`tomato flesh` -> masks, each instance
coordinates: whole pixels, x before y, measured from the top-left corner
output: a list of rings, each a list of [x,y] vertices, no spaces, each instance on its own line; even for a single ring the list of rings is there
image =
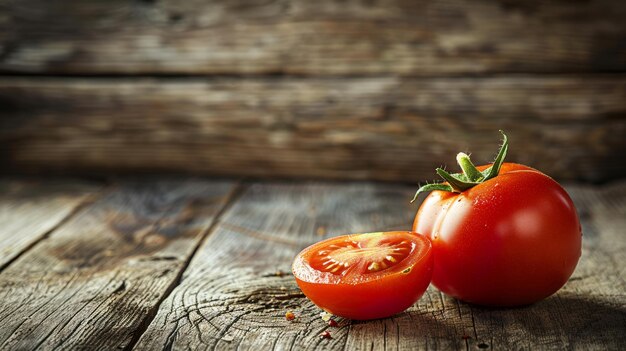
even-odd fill
[[[432,274],[432,258],[430,241],[426,237],[417,236],[410,232],[379,232],[373,233],[344,235],[319,242],[303,250],[296,258],[293,265],[293,273],[300,288],[307,297],[322,309],[334,315],[357,320],[364,320],[388,317],[403,311],[419,299],[429,285]]]
[[[498,176],[461,193],[434,191],[423,202],[416,216],[413,230],[428,237],[432,241],[434,257],[433,285],[446,294],[468,302],[493,306],[513,306],[529,304],[550,296],[563,286],[574,271],[581,253],[582,235],[578,217],[572,201],[561,186],[543,173],[522,165],[504,164]]]

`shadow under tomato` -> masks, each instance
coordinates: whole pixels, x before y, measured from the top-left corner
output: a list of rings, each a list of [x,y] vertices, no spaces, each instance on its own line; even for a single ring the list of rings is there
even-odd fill
[[[591,345],[600,345],[604,348],[622,348],[626,343],[626,310],[624,298],[616,297],[561,295],[557,294],[537,303],[531,305],[513,308],[493,308],[461,303],[471,308],[474,322],[479,334],[483,331],[500,336],[520,339],[520,335],[526,338],[531,345],[540,340],[541,344],[553,342],[564,346],[585,348]]]
[[[349,334],[352,340],[358,340],[359,345],[370,345],[366,348],[378,349],[383,347],[383,343],[390,345],[411,345],[416,349],[430,348],[441,349],[456,349],[465,348],[466,341],[463,337],[464,332],[451,323],[447,323],[443,318],[436,318],[431,311],[410,310],[388,318],[366,321],[351,321]]]

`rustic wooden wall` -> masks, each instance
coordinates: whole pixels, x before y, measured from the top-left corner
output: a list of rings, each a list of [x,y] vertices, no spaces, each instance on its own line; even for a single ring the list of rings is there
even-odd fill
[[[510,159],[536,167],[557,178],[599,182],[626,176],[626,65],[626,3],[621,1],[471,1],[327,1],[192,1],[140,0],[84,1],[0,0],[0,166],[4,172],[74,172],[87,173],[160,171],[243,176],[389,180],[414,182],[433,178],[435,166],[453,164],[456,151],[471,151],[479,162],[487,162],[496,151],[500,128],[507,131],[511,140]]]

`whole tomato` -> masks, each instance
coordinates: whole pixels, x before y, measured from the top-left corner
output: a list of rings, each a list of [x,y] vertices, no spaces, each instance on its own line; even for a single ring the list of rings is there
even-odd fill
[[[450,174],[439,168],[437,172],[447,183],[425,185],[416,193],[433,190],[423,202],[416,215],[412,230],[428,237],[432,241],[434,262],[432,283],[441,291],[461,300],[482,305],[497,306],[513,306],[529,304],[548,297],[562,287],[574,271],[581,254],[582,231],[574,204],[564,189],[550,177],[530,167],[512,163],[503,163],[508,147],[506,136],[504,142],[492,166],[474,167],[467,155],[461,153],[456,157],[464,173]]]

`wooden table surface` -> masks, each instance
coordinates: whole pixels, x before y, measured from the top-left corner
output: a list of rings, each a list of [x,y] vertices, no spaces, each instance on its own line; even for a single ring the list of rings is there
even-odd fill
[[[74,180],[0,179],[0,350],[136,349],[141,350],[176,349],[309,350],[522,349],[626,349],[626,290],[625,275],[626,181],[599,186],[566,185],[580,212],[584,233],[583,254],[573,277],[556,295],[530,306],[511,309],[491,309],[470,305],[443,295],[433,287],[408,311],[390,318],[366,322],[337,319],[339,326],[330,328],[320,317],[320,311],[302,295],[289,271],[292,259],[303,247],[326,237],[347,233],[409,228],[416,206],[408,203],[416,187],[375,183],[257,182],[179,178],[120,179],[101,183]],[[299,317],[291,323],[284,318],[286,311],[292,311]],[[332,339],[321,339],[318,334],[329,329]]]

